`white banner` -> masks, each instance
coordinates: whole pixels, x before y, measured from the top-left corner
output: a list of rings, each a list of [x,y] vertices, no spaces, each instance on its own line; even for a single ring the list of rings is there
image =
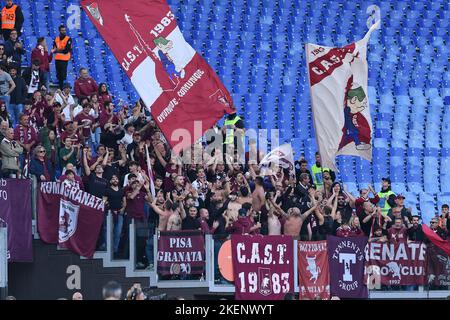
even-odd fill
[[[363,39],[341,48],[326,47],[310,43],[306,44],[306,53],[310,85],[312,107],[317,141],[323,166],[336,170],[335,158],[338,154],[359,156],[371,161],[372,157],[372,125],[369,106],[369,100],[367,87],[368,81],[367,44],[370,35],[379,25],[379,21],[370,28],[370,29]]]
[[[260,163],[261,169],[261,175],[270,175],[274,173],[269,168],[276,168],[278,165],[285,169],[293,170],[294,166],[294,161],[293,152],[291,144],[283,144],[272,151],[263,158]]]

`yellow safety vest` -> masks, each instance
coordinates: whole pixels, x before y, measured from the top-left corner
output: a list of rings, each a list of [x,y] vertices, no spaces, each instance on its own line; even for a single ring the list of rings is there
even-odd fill
[[[233,144],[234,142],[234,130],[230,128],[226,128],[226,136],[224,144]],[[238,116],[234,116],[236,117],[232,120],[226,120],[224,124],[226,126],[224,127],[235,125],[241,118]]]

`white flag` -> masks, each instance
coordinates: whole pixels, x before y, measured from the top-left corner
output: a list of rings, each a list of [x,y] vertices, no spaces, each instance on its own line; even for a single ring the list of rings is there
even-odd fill
[[[69,240],[72,235],[74,234],[77,229],[78,223],[78,218],[80,207],[80,205],[77,205],[68,200],[60,199],[59,222],[59,240],[58,240],[60,244],[65,242]]]
[[[272,173],[269,169],[269,166],[275,167],[280,166],[286,169],[293,170],[294,166],[294,158],[292,149],[291,144],[283,144],[272,151],[263,158],[260,163],[261,171],[261,175],[268,175]]]
[[[363,39],[341,48],[326,47],[314,44],[306,44],[306,53],[310,85],[311,97],[316,137],[323,166],[336,170],[335,159],[338,154],[359,156],[371,161],[372,157],[372,125],[367,92],[368,79],[367,46],[370,34],[380,25],[379,20],[369,30]]]

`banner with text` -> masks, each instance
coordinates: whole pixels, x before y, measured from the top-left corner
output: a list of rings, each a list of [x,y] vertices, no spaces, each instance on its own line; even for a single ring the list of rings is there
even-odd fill
[[[197,230],[187,231],[165,231],[161,232],[158,240],[157,269],[158,274],[163,275],[188,275],[193,274],[200,275],[205,272],[205,256],[204,237],[201,231]]]
[[[31,180],[19,179],[0,179],[0,225],[4,224],[7,229],[8,239],[8,262],[33,262],[32,232],[32,220],[31,197]]]
[[[378,20],[369,30],[363,39],[342,47],[328,47],[310,43],[306,43],[306,56],[308,68],[312,108],[317,141],[323,166],[336,170],[335,157],[339,155],[351,155],[358,156],[371,161],[372,157],[372,124],[369,103],[368,80],[367,46],[371,33],[380,25]]]
[[[327,249],[327,241],[312,241],[308,242],[298,242],[298,264],[299,286],[299,296],[300,300],[304,299],[315,300],[318,296],[322,300],[328,300],[330,297],[330,286],[329,267]]]
[[[178,26],[174,15],[165,0],[82,0],[81,5],[123,68],[169,143],[177,151],[188,146],[196,141],[226,113],[235,112],[231,96],[211,67],[203,59],[185,40]]]
[[[238,300],[283,300],[285,295],[294,291],[294,273],[293,239],[289,236],[264,236],[232,235],[231,239],[232,247],[232,253],[235,289],[235,298]]]
[[[366,256],[365,275],[374,279],[379,279],[381,285],[423,285],[425,280],[426,262],[426,245],[420,242],[398,243],[387,243],[373,242],[368,244],[366,251]]]
[[[104,218],[104,204],[103,200],[79,189],[59,182],[43,182],[38,186],[37,209],[37,222],[38,230],[41,240],[47,243],[58,244],[84,257],[91,258],[95,251],[97,241]]]
[[[365,256],[364,252],[367,241],[367,237],[352,237],[344,238],[332,236],[328,236],[327,240],[330,276],[330,287],[331,295],[335,295],[341,298],[368,298],[368,290],[364,280],[364,270]]]

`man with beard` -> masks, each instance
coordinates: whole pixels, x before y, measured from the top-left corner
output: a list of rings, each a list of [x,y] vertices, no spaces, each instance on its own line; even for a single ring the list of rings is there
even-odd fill
[[[227,227],[227,231],[231,234],[235,234],[240,235],[248,234],[252,235],[259,234],[259,229],[262,227],[260,222],[254,223],[254,211],[251,207],[248,211],[243,208],[239,209],[239,217]]]
[[[376,206],[369,202],[365,202],[363,206],[364,210],[358,217],[361,223],[361,228],[366,236],[370,237],[372,234],[375,227],[383,227],[387,222],[391,221],[389,217],[383,216],[381,212],[381,208]]]
[[[445,229],[439,226],[439,222],[438,218],[432,218],[430,222],[430,229],[437,234],[438,236],[444,240],[448,239],[447,238],[447,233]]]
[[[408,230],[407,232],[408,240],[413,241],[417,241],[421,242],[424,241],[425,237],[422,229],[422,225],[420,223],[419,225],[420,217],[416,215],[415,214],[412,218],[412,225]]]
[[[160,191],[150,204],[153,210],[159,217],[158,230],[161,231],[166,231],[169,217],[171,216],[173,212],[172,207],[172,202],[169,200],[165,201],[164,199],[164,195],[162,191]]]
[[[307,168],[308,166],[308,162],[304,159],[299,160],[301,161],[295,161],[295,166],[296,180],[299,181],[302,174],[307,174],[309,178],[309,183],[311,183],[313,182],[313,178],[310,172]]]
[[[395,201],[395,206],[389,209],[388,214],[390,216],[391,220],[392,218],[391,214],[394,208],[398,209],[401,215],[402,219],[403,219],[409,223],[410,222],[412,218],[412,214],[411,213],[412,209],[411,207],[407,209],[404,205],[404,203],[405,197],[401,194],[400,194],[395,197],[394,203]]]
[[[205,208],[200,208],[199,213],[200,217],[198,219],[200,226],[201,229],[204,234],[214,234],[215,230],[217,229],[219,225],[219,221],[214,221],[210,227],[209,211]]]
[[[150,186],[147,182],[143,185],[145,192],[142,189],[142,184],[137,181],[133,181],[130,186],[132,188],[126,192],[126,211],[127,213],[125,225],[125,232],[127,233],[133,218],[136,226],[136,259],[137,263],[136,268],[141,269],[145,268],[149,262],[148,257],[145,256],[145,248],[147,239],[149,234],[148,227],[148,223],[145,214],[145,202],[150,202],[151,200]],[[127,237],[124,239],[128,239],[128,235]]]
[[[83,153],[83,164],[86,176],[88,177],[87,185],[87,192],[97,197],[102,199],[105,195],[108,184],[108,180],[104,179],[104,172],[102,164],[97,164],[95,167],[95,171],[93,174],[88,164],[86,153]],[[99,251],[106,250],[106,215],[102,227],[99,237],[97,245]]]
[[[406,243],[407,241],[407,228],[403,225],[403,221],[401,217],[396,217],[394,221],[394,225],[392,227],[388,229],[388,238],[390,242],[395,244],[402,243]]]
[[[119,179],[117,175],[113,175],[110,181],[110,186],[106,189],[105,196],[102,198],[105,202],[107,210],[109,210],[112,215],[113,219],[113,251],[114,255],[117,255],[119,250],[119,245],[123,227],[125,209],[126,207],[126,199],[124,189],[119,187]]]
[[[190,206],[188,209],[188,213],[184,218],[182,221],[182,230],[196,230],[201,229],[200,223],[199,222],[197,218],[198,210],[195,206]]]

